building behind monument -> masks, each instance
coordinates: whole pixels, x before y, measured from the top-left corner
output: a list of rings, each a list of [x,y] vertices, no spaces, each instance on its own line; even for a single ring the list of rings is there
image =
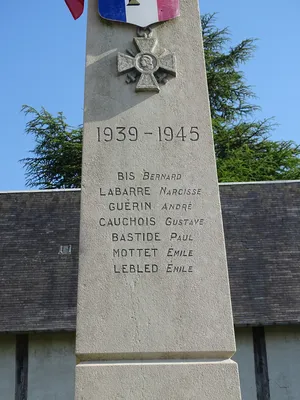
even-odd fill
[[[0,339],[0,399],[49,399],[70,400],[74,398],[75,332],[80,190],[0,193],[1,284]],[[276,182],[248,184],[224,184],[220,186],[237,344],[235,359],[239,365],[243,400],[266,399],[279,400],[300,398],[300,386],[298,377],[300,354],[300,299],[299,295],[300,182]]]

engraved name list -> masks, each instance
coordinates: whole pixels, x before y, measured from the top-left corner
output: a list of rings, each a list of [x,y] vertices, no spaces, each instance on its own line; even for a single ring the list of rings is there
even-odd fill
[[[199,231],[203,230],[206,220],[200,215],[199,200],[202,196],[202,189],[198,187],[192,187],[185,184],[184,174],[175,172],[169,173],[153,173],[142,169],[141,173],[130,171],[116,171],[115,180],[110,186],[100,186],[99,191],[99,201],[106,211],[99,219],[99,228],[108,230],[111,244],[111,269],[113,274],[140,274],[146,276],[150,274],[192,274],[197,266],[195,259],[197,251],[194,239],[196,230],[199,238]]]

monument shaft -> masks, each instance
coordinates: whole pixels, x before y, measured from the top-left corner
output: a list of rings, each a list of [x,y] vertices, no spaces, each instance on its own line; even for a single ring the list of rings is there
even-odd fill
[[[88,400],[127,399],[175,399],[240,400],[237,366],[230,358],[235,353],[235,346],[225,249],[219,198],[198,7],[198,0],[181,0],[181,17],[156,26],[143,37],[138,35],[135,26],[101,20],[97,12],[97,0],[89,0],[85,94],[83,162],[80,238],[80,257],[76,351],[78,363],[76,369],[76,398]],[[150,52],[141,39],[151,39],[155,45]],[[119,72],[129,69],[129,77],[117,74],[117,55],[119,59]],[[166,76],[173,77],[163,86]]]

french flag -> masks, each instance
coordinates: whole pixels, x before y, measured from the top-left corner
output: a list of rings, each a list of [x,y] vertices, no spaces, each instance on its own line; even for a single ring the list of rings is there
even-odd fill
[[[84,9],[84,0],[65,0],[65,2],[67,5],[72,15],[75,20],[79,18],[82,14]]]
[[[179,0],[99,0],[99,12],[100,16],[106,19],[130,23],[141,27],[145,27],[156,22],[172,19],[180,15]]]

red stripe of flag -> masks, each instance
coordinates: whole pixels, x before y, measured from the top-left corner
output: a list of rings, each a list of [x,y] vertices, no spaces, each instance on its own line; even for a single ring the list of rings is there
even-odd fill
[[[179,0],[157,0],[158,12],[159,21],[163,21],[171,19],[176,17],[180,15],[180,13]]]
[[[82,14],[84,9],[84,0],[65,0],[66,3],[72,15],[75,20],[79,18]]]

